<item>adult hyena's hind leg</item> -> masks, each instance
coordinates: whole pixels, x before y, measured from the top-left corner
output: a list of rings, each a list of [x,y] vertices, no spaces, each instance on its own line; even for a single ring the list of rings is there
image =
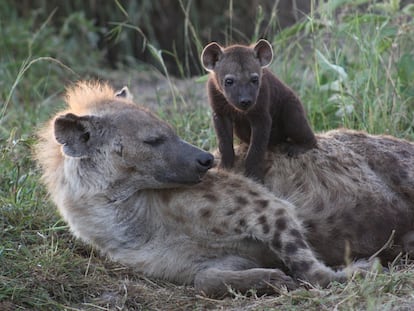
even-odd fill
[[[369,263],[361,262],[350,266],[343,270],[335,271],[316,258],[315,254],[310,247],[306,240],[302,226],[293,213],[294,207],[287,202],[275,198],[270,200],[262,200],[262,212],[253,214],[249,213],[231,223],[235,232],[242,233],[246,233],[252,237],[267,243],[272,251],[278,256],[289,269],[295,278],[314,284],[318,284],[322,286],[326,286],[332,281],[345,282],[349,275],[356,271],[365,270],[369,268]]]

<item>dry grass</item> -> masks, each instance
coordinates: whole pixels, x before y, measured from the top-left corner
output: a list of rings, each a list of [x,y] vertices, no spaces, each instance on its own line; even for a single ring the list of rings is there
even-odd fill
[[[413,263],[403,258],[390,268],[390,272],[383,274],[372,273],[363,278],[352,279],[346,284],[333,284],[327,289],[309,286],[290,292],[280,292],[274,296],[256,297],[253,292],[246,296],[232,292],[232,297],[221,300],[215,300],[197,295],[191,286],[179,286],[166,282],[147,278],[127,268],[99,256],[93,249],[73,239],[66,227],[58,230],[38,231],[34,235],[39,237],[35,247],[21,246],[18,254],[14,253],[16,263],[6,268],[2,268],[1,284],[13,290],[13,294],[0,300],[0,310],[28,309],[47,310],[209,310],[412,310],[414,303],[412,292],[414,285]],[[4,259],[10,263],[9,257],[14,255],[9,252]]]

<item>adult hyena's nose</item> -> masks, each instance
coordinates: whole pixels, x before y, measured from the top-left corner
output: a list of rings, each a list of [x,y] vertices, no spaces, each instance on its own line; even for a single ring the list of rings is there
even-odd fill
[[[210,169],[213,165],[214,159],[213,155],[207,152],[203,152],[198,158],[197,156],[197,168],[201,174],[202,173],[203,173]]]

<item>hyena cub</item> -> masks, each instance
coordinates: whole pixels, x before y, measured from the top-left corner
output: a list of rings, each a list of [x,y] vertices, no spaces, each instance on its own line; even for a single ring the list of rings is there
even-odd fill
[[[204,49],[201,56],[203,67],[211,73],[207,86],[210,104],[213,111],[213,117],[221,159],[220,166],[227,169],[233,167],[234,161],[233,136],[233,130],[239,139],[250,145],[245,161],[245,175],[263,182],[264,172],[263,159],[268,146],[288,142],[287,151],[289,156],[294,156],[316,147],[317,143],[312,130],[306,118],[305,112],[299,99],[292,90],[281,81],[266,68],[271,62],[273,57],[273,51],[269,42],[261,39],[252,47],[240,45],[234,45],[224,48],[214,42],[209,44]]]

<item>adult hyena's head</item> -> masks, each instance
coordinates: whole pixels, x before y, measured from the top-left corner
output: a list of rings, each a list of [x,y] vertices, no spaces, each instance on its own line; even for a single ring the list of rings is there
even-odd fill
[[[214,42],[207,45],[202,52],[201,58],[204,68],[214,74],[217,84],[229,103],[239,110],[246,111],[255,105],[261,84],[262,68],[267,66],[271,63],[273,55],[272,47],[268,41],[261,39],[253,46],[234,45],[224,48]]]
[[[112,89],[105,85],[82,83],[68,91],[67,99],[70,109],[57,115],[41,135],[41,139],[37,148],[37,157],[44,171],[46,182],[50,186],[63,178],[66,183],[79,183],[86,187],[90,185],[112,194],[116,198],[140,189],[166,188],[184,184],[198,183],[206,172],[212,166],[213,158],[211,154],[193,146],[180,139],[171,127],[148,111],[137,106],[127,99],[115,97]]]

